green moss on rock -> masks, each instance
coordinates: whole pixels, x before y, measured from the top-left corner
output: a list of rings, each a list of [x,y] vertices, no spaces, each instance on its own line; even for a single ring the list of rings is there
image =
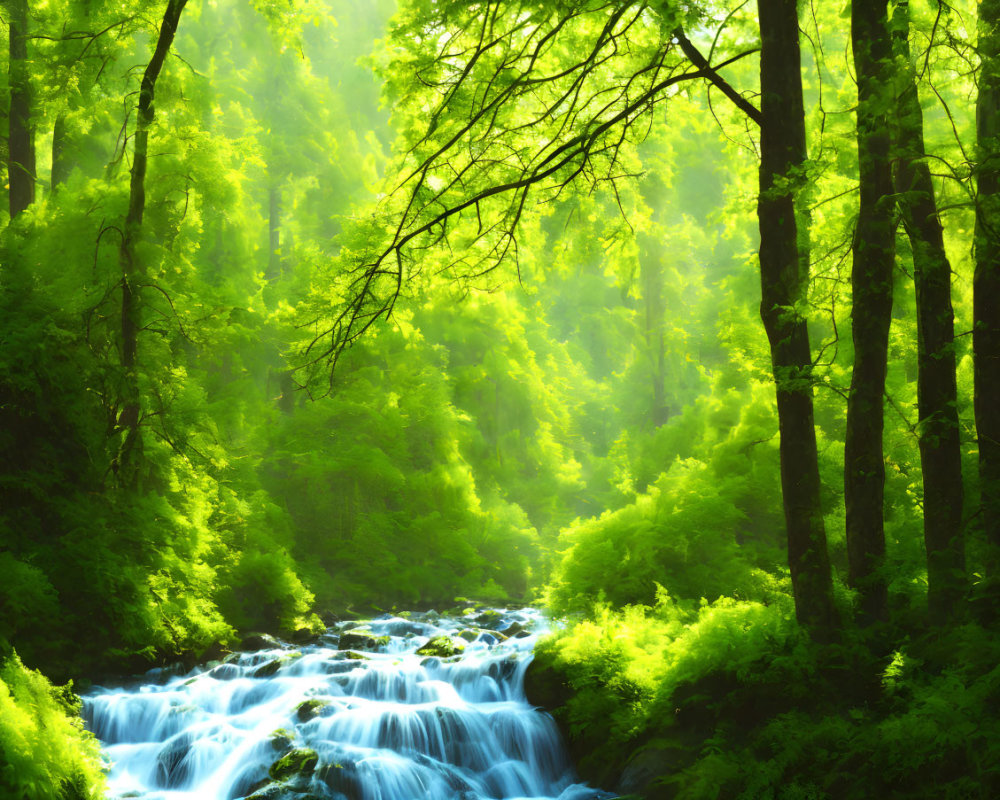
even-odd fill
[[[315,770],[319,761],[318,754],[310,748],[297,748],[290,751],[272,764],[268,772],[271,779],[275,781],[285,781],[301,775],[311,775]]]
[[[424,645],[416,651],[416,655],[433,656],[441,658],[446,658],[460,654],[464,651],[464,645],[458,645],[450,636],[444,635],[440,635],[432,638]]]

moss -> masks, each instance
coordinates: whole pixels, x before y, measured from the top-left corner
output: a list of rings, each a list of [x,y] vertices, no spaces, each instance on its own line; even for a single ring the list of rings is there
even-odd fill
[[[315,770],[319,761],[318,753],[309,748],[297,748],[290,751],[272,764],[268,772],[271,779],[275,781],[285,781],[300,775],[311,775]]]
[[[445,658],[457,655],[464,651],[464,645],[458,645],[450,636],[444,635],[440,635],[432,638],[424,645],[416,651],[416,655],[431,656]]]
[[[327,701],[317,698],[310,698],[300,703],[296,708],[296,715],[299,720],[304,722],[319,716],[323,709],[330,705]]]

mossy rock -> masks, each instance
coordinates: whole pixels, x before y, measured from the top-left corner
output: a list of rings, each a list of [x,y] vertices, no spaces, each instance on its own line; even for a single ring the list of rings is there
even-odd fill
[[[278,672],[280,668],[302,657],[301,653],[297,651],[293,651],[263,664],[252,672],[251,676],[257,678],[264,678],[271,677]]]
[[[459,632],[458,636],[466,641],[471,643],[477,639],[479,635],[479,631],[471,629],[464,629]]]
[[[327,701],[317,698],[310,698],[301,702],[296,708],[296,716],[300,721],[305,722],[320,716],[322,712],[329,704]]]
[[[444,635],[432,637],[425,645],[416,650],[416,655],[433,656],[441,658],[446,658],[460,654],[464,651],[464,646],[457,644],[450,636]]]
[[[503,617],[502,613],[494,609],[488,609],[478,615],[475,619],[476,624],[484,628],[495,629],[499,624]]]
[[[530,636],[531,634],[530,630],[520,622],[515,621],[501,632],[508,638],[524,638]]]
[[[359,650],[363,651],[374,652],[388,645],[390,640],[389,636],[378,636],[367,630],[357,629],[343,632],[341,635],[338,644],[338,649],[343,650]]]
[[[286,781],[301,775],[311,775],[315,770],[319,762],[318,754],[310,748],[297,748],[290,751],[272,764],[268,772],[271,779],[275,781]]]
[[[349,650],[342,653],[343,657],[348,660],[359,661],[365,661],[370,660],[370,657],[362,653],[353,650]]]
[[[244,637],[239,647],[245,651],[255,651],[269,649],[279,649],[282,645],[277,639],[269,634],[263,633],[251,633]]]
[[[277,751],[286,751],[290,749],[293,741],[293,734],[284,728],[279,728],[272,732],[268,737],[273,749]]]

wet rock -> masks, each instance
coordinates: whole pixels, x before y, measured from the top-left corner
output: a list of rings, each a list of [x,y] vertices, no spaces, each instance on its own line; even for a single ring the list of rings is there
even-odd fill
[[[210,670],[208,675],[217,680],[225,681],[234,679],[242,675],[242,670],[236,665],[229,663],[225,663],[217,666]]]
[[[440,635],[432,638],[424,645],[416,650],[416,655],[431,656],[442,658],[446,658],[460,654],[464,651],[464,645],[457,644],[450,636],[444,635]]]
[[[503,619],[503,614],[495,609],[489,609],[479,614],[474,620],[478,626],[494,630],[498,630]]]
[[[349,800],[361,800],[364,796],[362,781],[356,765],[352,762],[344,760],[338,760],[337,762],[325,765],[317,773],[318,777],[325,782],[333,792],[341,794]]]
[[[318,698],[310,698],[300,703],[296,708],[296,716],[300,721],[305,722],[320,716],[325,708],[330,704],[326,701]]]
[[[520,622],[515,621],[507,626],[502,628],[501,631],[507,638],[524,638],[530,636],[531,634],[530,630]]]
[[[252,677],[259,678],[266,678],[271,677],[277,673],[282,667],[301,657],[301,653],[294,651],[267,662],[257,668],[251,673]]]
[[[290,751],[273,763],[267,772],[273,781],[287,781],[293,778],[310,775],[315,771],[319,761],[318,753],[310,748],[297,748]]]
[[[343,650],[358,650],[371,652],[375,652],[388,645],[390,638],[387,636],[378,636],[370,631],[361,629],[355,629],[342,633],[339,640],[338,649]]]
[[[254,651],[270,649],[281,649],[281,643],[274,637],[269,634],[263,633],[249,633],[241,642],[240,648],[245,651]]]
[[[479,636],[481,632],[471,629],[464,629],[459,632],[458,636],[466,641],[471,643],[476,640]]]
[[[283,754],[288,752],[292,748],[293,734],[283,727],[275,730],[269,735],[268,740],[271,745],[272,749]]]
[[[156,778],[157,785],[163,788],[174,788],[182,784],[187,779],[188,769],[185,760],[192,746],[195,737],[190,733],[182,733],[167,741],[157,755]]]
[[[370,657],[362,653],[353,650],[349,650],[342,653],[343,658],[353,661],[365,661],[370,660]]]

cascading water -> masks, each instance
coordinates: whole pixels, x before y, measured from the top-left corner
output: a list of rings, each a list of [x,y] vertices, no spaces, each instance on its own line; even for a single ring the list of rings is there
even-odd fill
[[[448,620],[432,612],[338,624],[313,644],[294,648],[274,642],[270,649],[234,654],[222,662],[165,681],[112,690],[97,688],[84,698],[84,716],[111,763],[109,782],[112,797],[152,800],[317,800],[324,797],[340,800],[478,800],[482,798],[554,798],[580,800],[611,797],[577,782],[552,718],[525,702],[522,680],[536,639],[545,626],[537,610],[491,611]],[[440,657],[462,647],[460,655]]]

